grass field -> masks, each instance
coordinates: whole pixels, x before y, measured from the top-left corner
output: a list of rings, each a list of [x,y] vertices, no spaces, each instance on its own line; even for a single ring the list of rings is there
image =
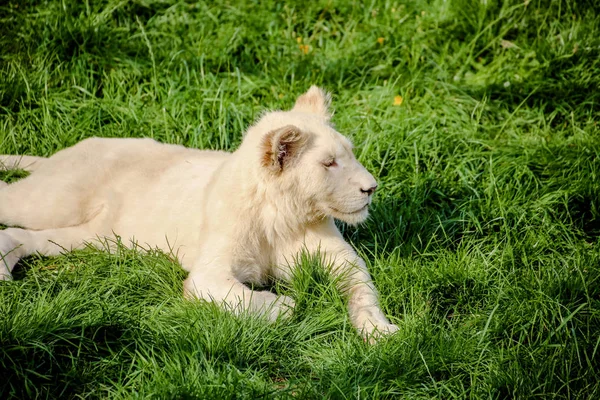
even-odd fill
[[[296,297],[298,306],[292,320],[269,324],[259,319],[232,316],[210,304],[186,303],[180,293],[185,273],[165,255],[121,249],[113,255],[90,249],[51,258],[31,257],[18,264],[13,282],[0,282],[0,398],[406,398],[600,398],[600,10],[594,1],[557,0],[307,1],[243,1],[187,2],[170,0],[106,1],[9,1],[0,6],[0,154],[48,155],[90,136],[143,137],[200,148],[234,150],[245,128],[265,110],[286,108],[313,83],[334,92],[335,125],[355,141],[357,156],[380,182],[369,221],[358,227],[343,227],[345,236],[366,259],[382,298],[382,307],[401,331],[373,346],[365,344],[348,323],[344,303],[314,258],[303,259],[303,272],[289,285],[278,285],[273,289]],[[0,177],[11,182],[25,175],[9,171]]]

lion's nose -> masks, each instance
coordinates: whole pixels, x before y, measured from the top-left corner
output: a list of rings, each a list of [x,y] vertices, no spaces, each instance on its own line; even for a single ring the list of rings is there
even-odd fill
[[[367,189],[363,188],[361,188],[361,192],[363,193],[367,193],[368,195],[372,195],[377,188],[378,187],[377,184],[375,184]]]

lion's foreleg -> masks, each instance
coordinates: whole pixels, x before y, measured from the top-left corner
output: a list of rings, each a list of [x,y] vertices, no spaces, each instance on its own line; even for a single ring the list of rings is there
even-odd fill
[[[196,298],[214,302],[237,314],[242,314],[247,312],[264,316],[272,322],[281,316],[290,316],[295,302],[287,296],[279,296],[268,291],[256,291],[251,289],[238,280],[231,272],[231,268],[222,265],[207,264],[199,261],[191,271],[184,283],[184,296],[191,299]]]
[[[384,314],[380,307],[379,301],[377,292],[363,260],[360,257],[356,256],[342,257],[340,261],[336,261],[332,267],[332,274],[339,275],[340,281],[340,288],[348,297],[348,309],[351,320],[353,324],[366,339],[373,340],[380,336],[392,333],[398,330],[397,326],[390,323]]]
[[[329,268],[330,272],[337,282],[340,290],[348,299],[348,308],[350,320],[364,338],[372,342],[379,337],[396,332],[399,327],[390,323],[381,309],[377,292],[364,262],[348,244],[340,238],[330,238],[320,242],[319,250],[324,257],[324,262]]]

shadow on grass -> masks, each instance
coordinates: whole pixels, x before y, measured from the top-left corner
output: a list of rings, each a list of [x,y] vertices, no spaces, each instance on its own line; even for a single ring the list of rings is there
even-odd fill
[[[70,325],[60,326],[44,331],[45,337],[38,337],[33,341],[4,335],[0,341],[0,366],[4,372],[0,392],[12,398],[76,398],[80,395],[89,395],[93,388],[98,386],[100,376],[111,377],[128,362],[123,357],[124,351],[133,342],[128,334],[133,326],[124,324],[109,324],[105,325],[78,326]]]

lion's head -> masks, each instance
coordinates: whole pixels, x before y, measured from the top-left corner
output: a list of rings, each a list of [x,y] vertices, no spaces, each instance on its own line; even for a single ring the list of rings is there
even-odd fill
[[[301,210],[308,215],[329,216],[351,224],[358,224],[368,217],[368,208],[377,185],[375,179],[355,158],[351,142],[333,128],[329,121],[331,116],[329,110],[330,96],[314,85],[306,93],[300,96],[291,111],[278,111],[267,113],[247,132],[243,147],[251,148],[259,164],[259,172],[269,184],[276,183],[282,192],[286,193],[286,200],[294,203],[296,209]]]

